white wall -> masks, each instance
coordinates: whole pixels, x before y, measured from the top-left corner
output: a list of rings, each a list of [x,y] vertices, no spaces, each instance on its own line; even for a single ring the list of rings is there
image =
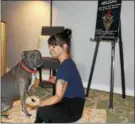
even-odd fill
[[[49,19],[49,12],[50,14],[48,2],[42,1],[2,1],[1,8],[2,20],[7,22],[7,67],[10,68],[18,62],[20,58],[20,54],[22,50],[30,49],[34,49],[38,47],[38,42],[42,26],[49,25],[50,20]],[[95,26],[96,22],[97,2],[95,1],[53,1],[53,25],[63,26],[72,29],[73,33],[72,46],[72,50],[73,58],[76,63],[80,73],[83,80],[84,86],[87,86],[89,76],[95,48],[96,43],[89,41],[90,37],[94,38]],[[122,6],[121,20],[122,22],[122,32],[124,55],[125,69],[126,91],[128,95],[134,95],[134,1],[123,1]],[[109,91],[110,81],[110,76],[111,54],[111,44],[102,42],[100,43],[95,69],[93,76],[91,89],[92,88],[107,91]],[[120,72],[119,55],[118,44],[116,44],[115,72],[115,86],[114,91],[117,93],[121,93],[121,79]]]
[[[89,39],[94,37],[97,9],[97,1],[54,1],[53,21],[53,25],[61,25],[72,29],[73,33],[72,44],[72,50],[73,58],[77,64],[79,70],[85,86],[87,86],[88,81],[91,67],[95,48],[96,43],[95,42],[91,42]],[[126,88],[126,92],[129,96],[134,94],[134,1],[123,1],[122,6],[121,14],[122,32],[124,54],[125,76]],[[106,91],[110,91],[110,77],[111,55],[111,43],[109,43],[101,42],[99,48],[97,59],[93,76],[91,88],[98,89]],[[119,54],[118,43],[116,44],[115,61],[115,85],[114,92],[119,93],[121,93],[121,82],[120,67]]]

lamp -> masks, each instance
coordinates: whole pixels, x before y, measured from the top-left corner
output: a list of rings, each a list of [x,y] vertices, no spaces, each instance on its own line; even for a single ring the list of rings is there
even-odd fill
[[[52,2],[54,1],[51,0],[50,3],[50,26],[42,26],[41,35],[52,35],[56,33],[58,33],[64,30],[64,26],[53,26],[52,28]]]
[[[51,75],[55,76],[56,72],[57,67],[58,69],[59,64],[60,64],[58,60],[50,57],[45,57],[41,58],[43,59],[43,64],[42,68],[39,69],[40,83],[38,84],[42,87],[50,87],[50,83],[48,81],[44,81],[43,83],[42,76],[42,69],[50,69],[50,75]],[[48,37],[48,36],[61,32],[64,30],[64,26],[52,26],[52,0],[51,0],[50,7],[50,26],[42,26],[41,33],[42,36],[46,36],[46,42]],[[55,93],[55,84],[53,84],[52,86],[51,84],[51,88],[53,85],[53,96]]]
[[[60,26],[52,26],[54,27],[50,26],[42,26],[41,35],[44,35],[49,36],[60,32],[64,30],[64,27]]]

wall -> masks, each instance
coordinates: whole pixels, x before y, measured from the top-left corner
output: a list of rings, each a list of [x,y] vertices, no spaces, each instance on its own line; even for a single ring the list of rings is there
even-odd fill
[[[73,58],[76,63],[80,73],[85,87],[87,86],[88,81],[94,52],[96,43],[90,41],[90,37],[93,38],[94,36],[96,20],[97,5],[97,1],[53,1],[53,25],[64,26],[72,29],[73,33],[72,44],[72,50]],[[45,2],[43,3],[44,7],[40,10],[33,10],[31,4],[37,5],[36,1],[32,2],[11,2],[2,2],[2,19],[6,20],[8,24],[8,28],[7,37],[8,47],[7,51],[8,53],[7,57],[8,61],[7,66],[12,67],[19,59],[20,55],[20,51],[24,49],[31,49],[36,48],[42,25],[49,25],[49,19],[48,21],[49,14],[48,7]],[[123,1],[122,6],[121,14],[122,30],[122,34],[124,54],[125,75],[126,87],[126,92],[129,96],[134,94],[134,1]],[[110,76],[111,54],[111,44],[109,43],[101,42],[98,54],[95,68],[93,76],[91,88],[100,90],[109,91],[110,81]],[[118,44],[116,44],[115,61],[115,82],[114,92],[121,93],[121,82],[119,58],[119,53]]]
[[[85,86],[87,86],[88,81],[91,67],[95,48],[96,43],[90,41],[90,37],[93,38],[94,36],[96,20],[97,5],[97,1],[77,1],[79,2],[71,1],[55,1],[54,4],[54,20],[53,25],[63,25],[66,27],[71,28],[73,32],[72,45],[72,49],[73,57],[76,62],[82,77]],[[126,91],[127,94],[132,95],[134,94],[134,40],[134,1],[123,1],[121,13],[122,33],[123,44],[124,54],[125,73]],[[111,55],[111,43],[109,43],[101,42],[98,54],[95,68],[93,76],[91,88],[109,91],[110,87],[110,77]],[[120,67],[119,54],[118,43],[116,44],[115,61],[115,82],[114,80],[115,85],[114,92],[119,93],[121,93],[121,82]]]
[[[2,10],[2,20],[6,21],[7,27],[7,38],[6,36],[7,42],[7,67],[10,68],[17,64],[20,59],[20,55],[23,50],[37,49],[38,45],[38,41],[40,36],[42,26],[45,25],[45,26],[50,25],[50,4],[49,2],[39,1],[33,1],[35,2],[27,1],[2,1],[1,12]]]

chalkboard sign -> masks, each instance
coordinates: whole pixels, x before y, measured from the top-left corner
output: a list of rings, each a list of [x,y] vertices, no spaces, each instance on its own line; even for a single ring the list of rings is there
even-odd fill
[[[117,39],[118,35],[120,21],[121,5],[121,0],[99,0],[98,3],[97,17],[96,26],[95,35],[95,39],[106,40],[113,40]]]

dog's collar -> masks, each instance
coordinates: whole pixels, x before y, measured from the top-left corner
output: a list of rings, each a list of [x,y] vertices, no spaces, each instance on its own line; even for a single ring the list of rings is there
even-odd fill
[[[23,68],[25,70],[28,72],[32,73],[36,73],[38,71],[30,69],[26,66],[25,65],[23,61],[21,61],[20,64]]]

